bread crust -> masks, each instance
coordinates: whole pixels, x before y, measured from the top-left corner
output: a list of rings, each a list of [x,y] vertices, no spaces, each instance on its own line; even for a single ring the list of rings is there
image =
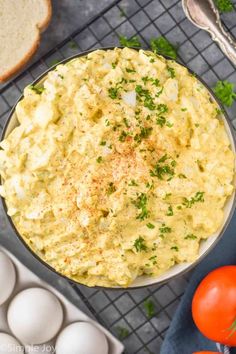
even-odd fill
[[[48,26],[52,16],[52,7],[51,0],[44,0],[47,5],[48,9],[48,14],[47,16],[41,24],[40,22],[37,26],[38,30],[37,37],[31,48],[22,59],[21,61],[20,61],[13,67],[7,71],[0,75],[0,83],[2,83],[6,81],[11,77],[21,70],[32,57],[35,53],[38,48],[39,47],[41,34],[47,27]]]
[[[52,5],[51,0],[44,0],[47,5],[48,9],[48,15],[45,19],[41,24],[38,24],[38,26],[41,32],[43,32],[48,26],[52,16]]]

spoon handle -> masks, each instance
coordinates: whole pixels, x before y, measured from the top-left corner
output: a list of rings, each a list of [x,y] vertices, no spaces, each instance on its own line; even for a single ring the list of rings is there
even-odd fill
[[[230,59],[235,66],[236,64],[236,42],[234,38],[228,33],[225,30],[222,25],[221,21],[218,18],[218,20],[211,29],[210,27],[208,30],[213,40],[218,43],[218,44],[225,55]]]
[[[225,29],[222,24],[219,13],[218,9],[217,9],[213,0],[182,0],[183,9],[186,15],[193,24],[202,29],[207,31],[211,36],[214,41],[218,44],[223,52],[236,67],[236,41]]]

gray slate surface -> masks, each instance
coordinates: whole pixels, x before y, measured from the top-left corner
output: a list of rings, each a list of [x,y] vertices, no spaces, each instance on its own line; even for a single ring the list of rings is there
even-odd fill
[[[107,13],[74,38],[81,51],[98,46],[109,46],[119,44],[117,34],[132,36],[137,32],[145,49],[151,39],[162,34],[179,47],[179,58],[199,75],[211,86],[219,79],[226,79],[235,83],[236,79],[235,67],[223,56],[217,45],[213,43],[208,34],[195,28],[185,17],[182,9],[180,0],[121,0],[118,7],[114,7]],[[100,291],[79,287],[84,296],[100,317],[111,330],[117,333],[117,326],[124,326],[134,333],[124,340],[126,348],[126,354],[158,353],[163,339],[172,317],[186,286],[186,281],[185,277],[180,277],[161,287],[151,287],[139,290],[125,291]],[[41,45],[34,61],[62,40],[73,31],[85,23],[105,6],[113,2],[110,0],[53,0],[54,10],[54,16],[50,27],[43,35]],[[0,242],[4,244],[17,255],[20,260],[36,273],[62,291],[79,306],[83,309],[83,304],[64,280],[54,275],[32,257],[17,240],[14,234],[4,222],[4,217],[0,216],[1,229],[0,234]],[[54,53],[46,59],[46,64],[42,62],[27,73],[16,79],[12,85],[0,95],[0,129],[8,115],[7,110],[12,106],[24,87],[32,81],[32,76],[36,77],[51,65],[52,60],[67,57],[78,52],[78,48],[72,49],[68,42],[64,47],[60,48],[60,52]],[[146,298],[152,298],[157,308],[155,316],[149,320],[146,315],[143,304]],[[222,16],[231,32],[236,36],[236,12]],[[230,117],[236,127],[235,104],[229,111]],[[125,10],[126,16],[121,16],[121,8]],[[98,43],[95,35],[100,39]]]

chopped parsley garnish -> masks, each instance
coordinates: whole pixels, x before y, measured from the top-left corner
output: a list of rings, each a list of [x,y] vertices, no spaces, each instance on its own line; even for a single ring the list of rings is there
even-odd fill
[[[168,108],[166,104],[158,104],[157,108],[160,114],[162,114],[168,112]]]
[[[146,247],[145,241],[143,237],[139,236],[140,237],[136,239],[134,243],[134,246],[137,252],[146,251],[147,249],[147,245]]]
[[[43,87],[39,87],[31,85],[30,84],[29,88],[38,94],[40,94],[46,89]]]
[[[111,182],[110,181],[109,186],[107,190],[107,194],[110,195],[116,191],[116,187],[115,187],[113,182]]]
[[[186,179],[187,177],[183,174],[179,174],[178,177],[182,179]]]
[[[230,12],[234,10],[234,6],[231,0],[214,0],[217,7],[220,12]]]
[[[136,218],[142,220],[146,219],[149,215],[149,211],[147,209],[147,205],[148,199],[146,194],[145,193],[141,193],[133,203],[136,207],[136,208],[141,210],[141,211]]]
[[[167,214],[165,215],[169,216],[173,216],[174,215],[172,206],[169,206],[168,209]]]
[[[174,173],[174,169],[167,165],[161,166],[160,167],[158,163],[155,167],[156,170],[160,172],[160,174],[157,173],[157,178],[158,176],[161,180],[162,178],[162,174],[166,174],[171,176],[171,178],[173,177]],[[171,161],[171,166],[174,167],[176,166],[176,162],[175,161]],[[161,162],[163,161],[158,161]]]
[[[174,168],[172,167],[175,167],[176,163],[175,161],[172,161],[170,165],[166,164],[164,164],[168,158],[169,157],[165,154],[162,158],[161,157],[155,166],[154,166],[153,170],[150,170],[150,175],[153,177],[157,177],[162,180],[166,177],[169,178],[166,180],[169,180],[173,178],[174,174]]]
[[[119,141],[124,142],[125,142],[126,138],[128,135],[128,133],[124,131],[122,131],[119,137]]]
[[[152,189],[154,185],[152,181],[152,183],[148,182],[146,184],[146,188]]]
[[[151,110],[155,110],[156,106],[152,97],[149,91],[150,90],[144,89],[141,85],[137,85],[135,89],[136,92],[140,98],[143,97],[144,99],[144,107],[146,107],[150,109]]]
[[[141,78],[145,85],[149,80],[150,82],[150,78],[147,76]]]
[[[171,58],[175,60],[177,57],[177,50],[165,37],[161,36],[157,38],[151,40],[151,47],[152,49],[155,53],[170,57]]]
[[[220,116],[223,112],[224,114],[223,110],[217,107],[216,110],[216,114],[219,115],[220,113]]]
[[[78,49],[78,44],[74,41],[70,41],[69,43],[69,47],[72,49]]]
[[[162,94],[164,88],[162,87],[156,94],[155,96],[158,97]]]
[[[119,326],[118,328],[117,326],[118,336],[120,340],[122,340],[129,336],[130,333],[128,329],[124,327]]]
[[[126,14],[123,8],[120,7],[120,17],[126,17]]]
[[[112,129],[114,130],[112,131],[117,131],[118,128],[122,126],[119,124],[115,124]]]
[[[170,128],[173,127],[173,124],[168,121],[166,122],[166,126]]]
[[[158,118],[156,120],[156,124],[162,127],[166,124],[166,118],[163,116],[158,116]]]
[[[148,138],[150,135],[153,129],[152,127],[141,127],[141,131],[140,133],[135,135],[134,138],[134,139],[137,143],[141,143],[142,140]]]
[[[155,109],[155,105],[151,96],[150,97],[146,97],[144,101],[144,107],[149,108],[147,109],[153,110]]]
[[[175,72],[174,68],[173,68],[169,66],[167,66],[167,70],[171,78],[175,78],[176,74],[175,76]]]
[[[171,233],[172,229],[164,224],[162,224],[162,225],[159,229],[159,231],[162,233],[160,234]]]
[[[119,91],[122,87],[122,83],[127,83],[127,80],[123,78],[118,82],[117,82],[115,86],[108,89],[109,97],[113,99],[116,99],[118,96]]]
[[[124,47],[137,47],[137,48],[141,47],[141,45],[140,41],[137,36],[136,36],[129,38],[125,37],[127,36],[120,35],[119,38],[120,45]]]
[[[108,89],[109,97],[113,99],[117,98],[119,89],[119,87],[112,87]]]
[[[118,64],[113,62],[112,64],[111,64],[113,69],[115,69],[117,65]]]
[[[154,242],[153,244],[152,251],[155,251],[157,248],[157,244]]]
[[[191,208],[195,203],[200,202],[204,202],[204,192],[197,192],[194,197],[192,197],[189,199],[185,198],[184,197],[183,202],[182,204],[187,208]]]
[[[214,88],[213,89],[218,99],[225,105],[229,107],[232,106],[233,103],[236,98],[236,94],[234,91],[234,84],[229,82],[225,80],[226,81],[218,81]]]
[[[105,120],[105,125],[108,126],[110,125],[110,123],[108,119]]]
[[[179,251],[179,248],[177,246],[173,246],[172,248],[171,246],[171,250]]]
[[[97,163],[101,163],[102,161],[102,156],[100,156],[96,159]]]
[[[153,265],[157,264],[157,256],[156,255],[151,257],[150,256],[149,260],[152,261]]]
[[[189,239],[193,240],[197,239],[197,236],[193,234],[188,234],[185,238],[185,239]]]
[[[159,82],[160,83],[158,79],[153,79],[152,81],[152,85],[156,86],[157,88],[159,86]]]
[[[135,73],[137,71],[133,69],[126,68],[126,72],[129,73]]]
[[[105,146],[106,145],[106,141],[101,141],[100,144],[100,146]]]
[[[171,197],[172,193],[166,193],[165,198],[164,196],[163,200],[169,199],[167,198]]]
[[[145,307],[146,314],[148,318],[152,318],[154,316],[155,312],[155,306],[154,302],[150,299],[146,299],[148,300],[145,300],[144,305],[144,309]]]
[[[130,128],[129,122],[128,122],[127,118],[124,118],[123,121],[126,127],[129,128]]]
[[[154,229],[155,227],[156,226],[151,223],[149,223],[145,225],[150,229]]]
[[[160,82],[159,81],[158,79],[154,79],[147,76],[143,77],[142,76],[142,80],[146,86],[147,82],[151,82],[152,84],[153,85],[157,87],[158,87]]]
[[[134,181],[136,180],[131,180],[131,182],[127,185],[132,186],[138,186],[138,184]]]
[[[185,112],[186,110],[187,112],[187,108],[181,108],[181,111]]]
[[[162,156],[158,161],[159,163],[163,163],[164,162],[168,159],[168,155],[166,154]]]

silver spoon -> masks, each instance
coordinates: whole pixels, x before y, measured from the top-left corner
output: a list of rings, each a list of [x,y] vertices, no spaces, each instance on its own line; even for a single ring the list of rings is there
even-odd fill
[[[186,15],[191,22],[198,27],[209,32],[213,40],[218,43],[221,49],[228,58],[236,65],[236,42],[234,38],[228,33],[225,30],[220,19],[219,13],[213,1],[214,0],[182,0],[183,9]]]

